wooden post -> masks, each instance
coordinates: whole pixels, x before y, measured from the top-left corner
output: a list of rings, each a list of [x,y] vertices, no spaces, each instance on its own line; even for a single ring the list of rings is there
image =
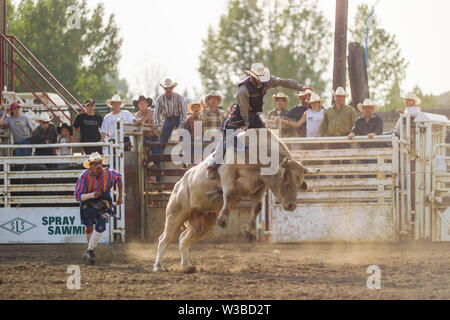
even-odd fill
[[[356,108],[358,104],[364,102],[365,98],[370,98],[370,93],[369,89],[367,72],[365,60],[364,48],[358,43],[354,42],[349,44],[349,50],[348,63],[349,75],[351,91],[352,101],[350,105]]]
[[[333,81],[333,91],[340,87],[346,88],[346,76],[347,40],[347,35],[348,13],[348,0],[336,0],[336,12],[335,35],[334,62]]]

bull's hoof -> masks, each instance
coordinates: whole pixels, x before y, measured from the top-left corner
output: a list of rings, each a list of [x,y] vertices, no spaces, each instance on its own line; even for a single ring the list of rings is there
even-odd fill
[[[153,272],[157,273],[160,272],[168,272],[168,270],[164,267],[160,265],[155,265],[153,268]]]
[[[219,217],[217,223],[217,225],[224,229],[227,227],[227,222],[225,218],[223,217]]]
[[[256,235],[255,235],[250,232],[246,230],[245,233],[245,235],[248,241],[250,242],[254,242],[256,239]]]
[[[197,271],[195,266],[189,265],[187,266],[183,268],[182,267],[182,272],[188,274],[195,273]]]

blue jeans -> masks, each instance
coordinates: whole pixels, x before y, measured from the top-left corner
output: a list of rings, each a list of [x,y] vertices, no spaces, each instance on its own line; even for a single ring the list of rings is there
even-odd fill
[[[15,156],[20,157],[24,157],[31,156],[32,150],[33,149],[16,149],[15,152]],[[31,145],[31,139],[26,139],[23,141],[18,143],[14,143],[17,145]]]
[[[169,140],[173,131],[174,127],[179,127],[180,125],[180,117],[175,117],[171,118],[167,118],[165,119],[162,127],[161,134],[159,142],[162,143],[168,143]],[[165,146],[161,146],[158,151],[159,151],[159,155],[164,153]]]

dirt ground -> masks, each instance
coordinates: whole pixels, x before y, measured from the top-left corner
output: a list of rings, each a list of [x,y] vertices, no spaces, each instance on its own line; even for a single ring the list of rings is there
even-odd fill
[[[152,244],[102,245],[96,250],[97,264],[92,266],[84,263],[80,257],[86,245],[0,245],[0,299],[209,299],[287,299],[291,300],[306,299],[450,299],[450,243],[370,244],[351,245],[345,244],[290,244],[282,245],[237,243],[217,244],[201,244],[193,245],[191,256],[199,271],[194,274],[182,274],[179,270],[179,253],[176,245],[171,245],[163,263],[170,272],[154,274],[151,270],[154,262],[156,245]],[[66,281],[70,275],[66,273],[69,265],[79,265],[81,270],[81,290],[67,290]],[[371,265],[378,265],[381,271],[381,290],[369,290],[366,283],[369,275],[366,268]]]

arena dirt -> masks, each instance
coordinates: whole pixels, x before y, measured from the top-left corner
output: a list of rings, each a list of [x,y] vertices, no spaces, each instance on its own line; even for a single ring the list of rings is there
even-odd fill
[[[194,274],[182,274],[179,270],[179,253],[176,245],[171,245],[164,261],[169,273],[152,273],[156,244],[101,245],[96,251],[98,262],[93,266],[85,264],[81,258],[85,245],[0,245],[0,299],[296,299],[450,299],[450,243],[378,244],[347,245],[343,244],[291,244],[281,245],[237,243],[217,244],[195,244],[190,254],[199,271]],[[81,290],[67,290],[66,281],[69,276],[66,272],[69,265],[79,265],[81,270]],[[368,276],[367,269],[371,264],[381,267],[381,290],[368,290],[366,285]]]

